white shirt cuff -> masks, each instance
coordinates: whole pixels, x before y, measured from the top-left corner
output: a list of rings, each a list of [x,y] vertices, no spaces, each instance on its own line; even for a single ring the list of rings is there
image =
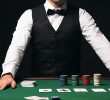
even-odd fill
[[[11,73],[14,79],[16,73],[18,69],[18,67],[15,67],[11,65],[13,64],[6,66],[3,67],[3,71],[1,75],[1,76],[7,73]]]

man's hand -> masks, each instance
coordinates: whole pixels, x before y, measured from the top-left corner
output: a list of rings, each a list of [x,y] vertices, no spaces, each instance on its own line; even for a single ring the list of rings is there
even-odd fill
[[[12,86],[10,87],[15,88],[16,87],[16,83],[13,78],[11,74],[7,74],[3,75],[3,76],[0,80],[0,90],[2,90],[9,86]]]

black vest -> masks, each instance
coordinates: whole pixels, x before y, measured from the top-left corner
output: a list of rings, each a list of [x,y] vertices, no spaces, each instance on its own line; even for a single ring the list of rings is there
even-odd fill
[[[33,61],[32,59],[33,63],[32,69],[35,70],[32,72],[34,76],[41,75],[39,76],[46,75],[44,76],[52,75],[69,74],[67,75],[75,74],[79,74],[80,69],[80,51],[81,37],[81,33],[79,21],[79,8],[74,7],[69,5],[67,8],[66,13],[62,22],[59,27],[57,31],[54,30],[47,17],[45,9],[43,5],[39,6],[39,7],[32,9],[32,16],[33,20],[32,37],[31,41],[32,45],[33,55],[32,54]]]

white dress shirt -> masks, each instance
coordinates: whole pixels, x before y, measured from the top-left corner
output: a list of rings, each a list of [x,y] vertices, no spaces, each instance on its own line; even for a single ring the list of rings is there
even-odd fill
[[[12,41],[7,52],[5,60],[3,64],[2,65],[3,70],[2,75],[9,72],[15,77],[16,72],[18,69],[25,51],[28,44],[31,38],[31,31],[33,24],[32,14],[32,10],[31,9],[27,9],[22,15],[18,21],[16,29],[14,32],[13,36]],[[110,70],[110,43],[102,33],[97,26],[94,20],[90,14],[83,9],[79,8],[79,19],[80,25],[82,32],[82,34],[87,41],[92,47],[103,62],[108,69]],[[62,21],[62,20],[64,16],[63,16],[56,14],[55,15],[49,16],[48,17],[49,20],[55,30],[57,30]],[[45,1],[44,6],[47,13],[48,8],[49,9],[55,9],[48,1],[48,0]],[[61,6],[63,7],[57,9],[65,8],[65,10],[67,6],[65,1],[65,3]]]

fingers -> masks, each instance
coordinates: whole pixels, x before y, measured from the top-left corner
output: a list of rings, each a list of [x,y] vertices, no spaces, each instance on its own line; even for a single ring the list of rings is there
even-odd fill
[[[6,87],[10,87],[11,86],[13,88],[17,87],[16,86],[16,82],[12,79],[14,78],[7,76],[5,76],[1,78],[0,83],[0,90],[2,90],[6,88]]]
[[[4,90],[6,87],[11,85],[12,88],[15,88],[16,86],[16,82],[14,80],[10,83],[6,82],[1,83],[3,82],[0,83],[0,90]]]
[[[0,83],[0,90],[2,90],[6,88],[7,84],[6,83],[2,84],[4,83]]]
[[[13,80],[11,84],[11,87],[14,88],[16,87],[16,82]]]
[[[2,84],[1,82],[0,85],[0,89],[1,91]]]

